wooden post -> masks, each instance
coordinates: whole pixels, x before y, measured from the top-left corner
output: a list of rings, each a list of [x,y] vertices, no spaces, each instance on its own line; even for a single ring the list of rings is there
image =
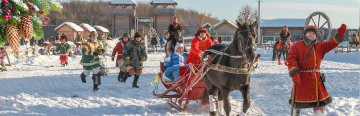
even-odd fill
[[[5,50],[8,62],[9,66],[11,66],[10,56],[9,58],[9,56],[7,47],[5,47]]]
[[[338,47],[335,48],[335,53],[338,53]]]

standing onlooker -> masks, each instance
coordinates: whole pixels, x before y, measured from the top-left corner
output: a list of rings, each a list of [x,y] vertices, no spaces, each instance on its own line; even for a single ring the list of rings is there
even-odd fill
[[[161,35],[159,42],[161,46],[162,49],[165,39],[165,36],[163,35]]]
[[[151,38],[151,43],[153,52],[157,52],[157,46],[156,46],[158,42],[156,35],[153,35]]]

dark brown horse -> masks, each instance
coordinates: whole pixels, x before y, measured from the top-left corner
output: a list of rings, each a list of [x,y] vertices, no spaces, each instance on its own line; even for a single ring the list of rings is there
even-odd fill
[[[257,60],[260,56],[259,55],[255,58],[254,50],[255,38],[255,29],[257,26],[257,22],[251,23],[241,23],[237,22],[238,29],[236,31],[232,43],[228,45],[221,44],[212,46],[207,49],[204,53],[202,61],[207,66],[204,70],[203,77],[209,97],[210,105],[210,115],[215,115],[216,113],[215,104],[213,98],[214,95],[218,94],[218,103],[219,111],[220,115],[223,115],[223,107],[227,116],[230,114],[231,109],[231,105],[229,101],[229,93],[234,90],[238,90],[242,93],[243,99],[243,104],[242,115],[246,113],[250,106],[250,100],[249,96],[250,90],[250,81],[251,73],[255,67],[253,65]]]
[[[289,44],[288,44],[285,42],[281,48],[277,49],[277,47],[279,43],[279,41],[277,41],[273,47],[273,55],[272,60],[275,61],[277,56],[278,61],[278,64],[281,65],[281,62],[280,59],[282,55],[284,59],[284,64],[287,65],[287,55],[290,48]]]

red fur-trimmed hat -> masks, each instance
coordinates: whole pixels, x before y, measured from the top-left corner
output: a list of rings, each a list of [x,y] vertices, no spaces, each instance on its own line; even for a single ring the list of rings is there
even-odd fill
[[[312,25],[308,26],[307,26],[305,30],[305,33],[309,31],[311,31],[315,33],[317,33],[318,29],[316,26]]]
[[[198,29],[196,34],[195,35],[195,36],[199,36],[201,32],[202,33],[206,33],[207,37],[210,37],[210,34],[209,34],[207,29],[203,27],[202,27]]]

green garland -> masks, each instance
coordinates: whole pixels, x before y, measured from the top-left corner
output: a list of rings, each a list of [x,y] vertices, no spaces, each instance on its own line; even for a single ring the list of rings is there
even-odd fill
[[[20,21],[20,16],[25,15],[30,15],[32,19],[33,27],[33,34],[36,38],[40,39],[43,38],[44,34],[42,30],[43,24],[42,22],[46,22],[45,17],[49,12],[51,10],[57,11],[61,12],[62,7],[59,2],[56,2],[56,0],[7,0],[7,5],[3,0],[0,4],[0,8],[1,12],[0,17],[0,46],[7,43],[7,39],[6,30],[8,24],[11,24],[16,26],[19,27]],[[11,16],[11,19],[5,19],[5,16]],[[28,6],[29,2],[31,5],[31,7]],[[12,11],[10,12],[12,13],[8,13],[8,10]],[[41,14],[41,10],[45,11]],[[31,15],[30,12],[34,12]],[[37,15],[40,14],[40,16]]]

